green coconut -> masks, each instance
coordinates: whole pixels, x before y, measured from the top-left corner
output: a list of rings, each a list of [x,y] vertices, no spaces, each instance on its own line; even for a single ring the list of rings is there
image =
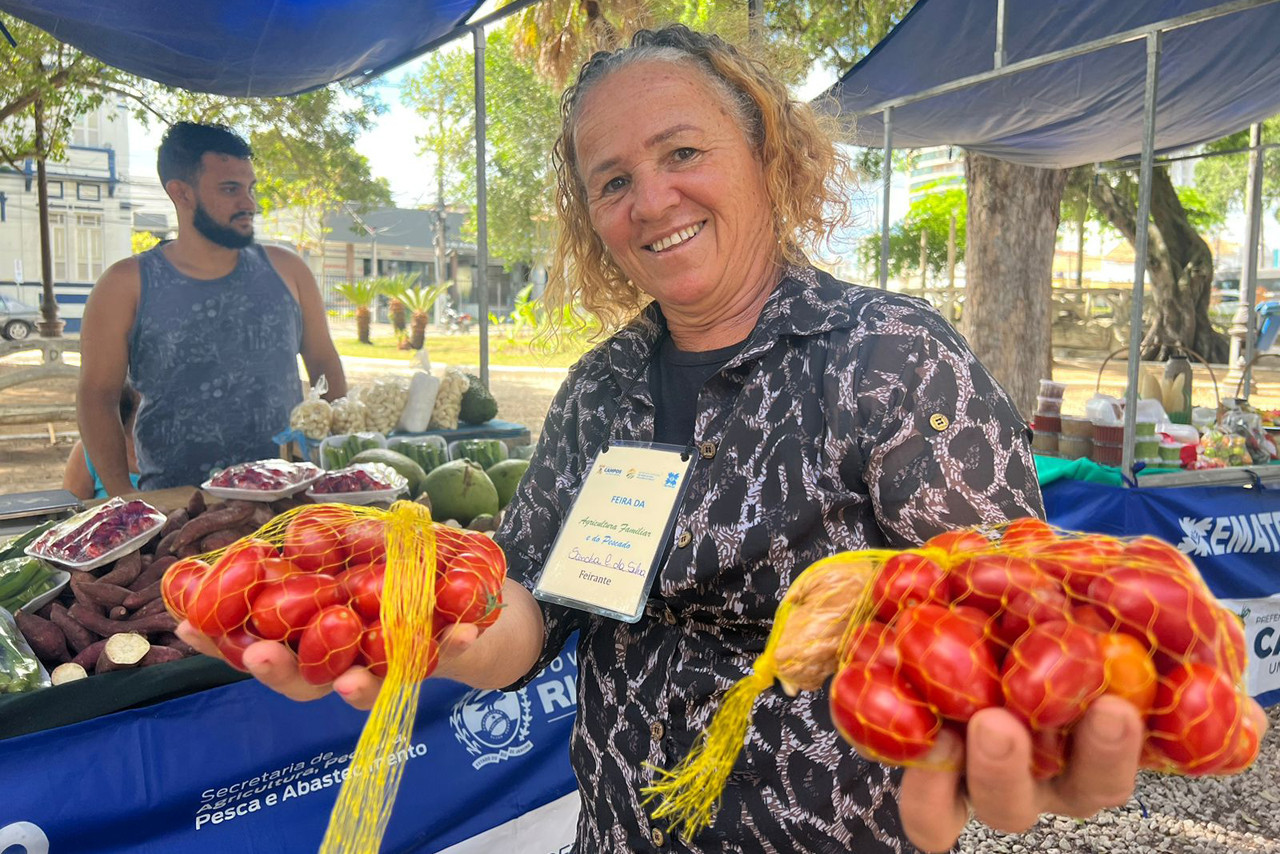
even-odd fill
[[[511,501],[521,480],[529,466],[529,461],[520,459],[509,459],[497,463],[487,469],[486,473],[494,484],[498,494],[500,508],[505,508]]]
[[[436,468],[426,475],[424,482],[424,493],[430,497],[433,518],[440,520],[454,519],[464,526],[470,523],[475,517],[485,514],[496,515],[500,509],[498,492],[494,484],[482,468],[469,460],[462,459],[446,463]]]

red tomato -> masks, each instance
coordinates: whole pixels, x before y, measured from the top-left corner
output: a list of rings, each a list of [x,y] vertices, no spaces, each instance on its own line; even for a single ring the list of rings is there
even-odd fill
[[[368,563],[385,562],[386,548],[385,549],[386,524],[383,519],[367,517],[358,518],[339,529],[342,545],[346,553],[348,566]]]
[[[1056,776],[1062,772],[1066,766],[1067,735],[1062,729],[1044,729],[1031,732],[1032,750],[1032,773],[1035,780],[1045,780]]]
[[[1000,704],[1000,682],[992,649],[985,639],[983,630],[969,618],[937,605],[924,604],[905,609],[894,623],[896,635],[895,644],[902,660],[902,672],[921,695],[944,716],[961,722],[966,721],[980,709]]]
[[[1020,557],[1004,554],[964,556],[953,565],[950,577],[951,595],[954,602],[977,608],[989,614],[997,614],[1014,595],[1037,588],[1050,585],[1052,581],[1035,569],[1029,561]]]
[[[252,600],[263,577],[264,550],[260,545],[263,541],[250,540],[232,546],[203,577],[198,589],[188,601],[187,620],[204,634],[215,638],[229,633],[244,626],[249,617]],[[274,547],[269,547],[270,556],[275,554]]]
[[[1080,718],[1090,702],[1102,692],[1104,685],[1104,666],[1101,648],[1097,636],[1084,628],[1061,621],[1034,626],[1013,644],[1003,665],[1002,686],[1006,708],[1027,723],[1034,730],[1065,727]]]
[[[372,673],[381,678],[386,678],[388,667],[388,657],[386,645],[386,639],[380,621],[374,621],[365,631],[360,639],[357,663],[363,665]]]
[[[433,523],[433,530],[436,538],[437,560],[437,568],[439,572],[443,573],[456,553],[466,546],[468,539],[467,534],[462,530],[438,523]]]
[[[941,719],[896,672],[886,667],[856,665],[840,670],[831,684],[830,705],[833,722],[844,738],[878,760],[889,763],[900,763],[921,758],[930,750],[941,727]]]
[[[1066,594],[1062,588],[1046,586],[1016,593],[1009,600],[1008,604],[999,617],[1000,622],[999,635],[1006,644],[1012,644],[1032,626],[1050,622],[1063,620],[1070,611]]]
[[[945,603],[947,597],[944,568],[926,556],[905,551],[887,559],[875,578],[871,593],[877,619],[889,622],[902,608],[931,601]]]
[[[496,595],[493,606],[490,611],[474,622],[481,632],[492,626],[498,619],[504,607],[503,598],[500,588]]]
[[[299,673],[307,682],[318,685],[331,682],[353,665],[358,654],[360,640],[365,628],[360,618],[354,610],[344,605],[331,605],[318,612],[304,630],[298,644]]]
[[[456,562],[454,566],[437,579],[435,611],[440,623],[474,623],[482,619],[497,607],[497,588],[482,573]]]
[[[506,576],[507,566],[505,555],[500,546],[490,537],[484,534],[477,534],[468,541],[469,550],[483,556],[488,562],[491,577],[497,581],[500,586]]]
[[[264,581],[272,581],[300,572],[296,565],[287,558],[269,557],[262,560],[262,572]]]
[[[1110,633],[1117,628],[1118,622],[1111,613],[1093,605],[1085,604],[1078,604],[1071,607],[1069,621],[1101,634]]]
[[[174,563],[165,570],[161,585],[161,591],[167,608],[176,619],[185,619],[189,603],[198,589],[202,579],[211,569],[210,565],[203,561],[195,558],[185,558]]]
[[[1175,573],[1197,579],[1200,577],[1194,565],[1187,556],[1173,546],[1154,537],[1143,536],[1124,544],[1123,551],[1125,563],[1130,566],[1143,567],[1165,573]]]
[[[310,621],[322,608],[344,602],[346,598],[337,580],[333,576],[317,573],[296,573],[290,576],[262,583],[251,604],[251,624],[255,632],[264,639],[286,642],[292,644],[297,642]]]
[[[1242,620],[1237,614],[1224,610],[1221,614],[1219,641],[1219,652],[1218,663],[1227,673],[1233,682],[1238,682],[1243,675],[1247,664],[1247,651]]]
[[[864,624],[853,630],[849,644],[843,652],[840,665],[845,666],[856,664],[872,664],[897,671],[902,663],[894,642],[893,629],[884,623],[872,621]]]
[[[1241,724],[1244,708],[1241,698],[1225,673],[1206,664],[1190,663],[1181,666],[1159,683],[1152,713],[1148,719],[1147,747],[1182,773],[1193,776],[1217,773],[1237,759],[1240,752],[1233,736],[1235,728]]]
[[[219,652],[232,667],[243,672],[248,672],[243,661],[244,651],[251,645],[261,640],[245,628],[241,627],[212,639]]]
[[[385,566],[381,564],[366,564],[347,571],[341,579],[341,585],[351,605],[364,620],[371,621],[380,619],[382,598],[385,581]]]
[[[1155,665],[1144,644],[1130,635],[1117,632],[1109,632],[1098,636],[1104,664],[1105,692],[1129,700],[1144,718],[1152,707],[1157,690],[1158,676]]]
[[[1043,573],[1061,582],[1070,594],[1077,597],[1084,597],[1093,578],[1118,565],[1123,545],[1117,541],[1102,537],[1081,537],[1076,539],[1055,541],[1039,545],[1030,557],[1034,566]]]
[[[1199,580],[1161,570],[1124,566],[1094,578],[1089,587],[1089,597],[1116,617],[1120,629],[1141,639],[1153,639],[1157,644],[1157,666],[1167,659],[1180,660],[1196,652],[1198,656],[1212,657],[1217,649],[1219,627],[1216,617],[1219,607],[1211,598]]]
[[[347,557],[339,514],[329,505],[316,506],[314,514],[303,512],[293,518],[286,527],[283,544],[283,555],[292,560],[299,570],[307,572],[319,572],[332,575],[342,569],[346,563]]]
[[[1231,748],[1223,764],[1216,769],[1215,773],[1226,775],[1239,773],[1247,769],[1257,758],[1260,747],[1261,736],[1267,725],[1266,715],[1257,705],[1242,697],[1241,702],[1245,709],[1231,739]]]
[[[1042,545],[1056,540],[1057,536],[1052,527],[1042,520],[1035,517],[1025,517],[1012,520],[1006,525],[1002,534],[1001,542],[1004,547],[1017,549],[1034,550]]]
[[[985,536],[975,531],[969,530],[952,530],[936,535],[925,542],[923,548],[935,548],[940,549],[950,555],[986,551],[993,548],[993,543]]]

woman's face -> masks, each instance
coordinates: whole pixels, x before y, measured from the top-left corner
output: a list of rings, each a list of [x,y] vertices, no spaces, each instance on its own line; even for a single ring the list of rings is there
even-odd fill
[[[777,252],[763,170],[749,142],[722,99],[699,70],[667,62],[641,62],[616,71],[587,93],[575,130],[576,165],[585,186],[592,225],[623,273],[670,314],[713,316],[773,283],[773,265]]]

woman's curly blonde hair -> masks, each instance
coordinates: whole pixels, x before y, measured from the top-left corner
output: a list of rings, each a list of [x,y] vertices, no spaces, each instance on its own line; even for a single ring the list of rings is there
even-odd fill
[[[795,100],[762,62],[746,55],[715,35],[694,32],[680,24],[653,30],[639,30],[629,46],[610,52],[597,52],[582,67],[575,83],[566,90],[561,101],[562,128],[551,154],[557,177],[556,202],[559,224],[549,282],[544,296],[554,320],[574,316],[565,307],[579,305],[599,322],[602,335],[621,328],[651,300],[622,273],[591,225],[585,186],[577,167],[573,134],[586,93],[616,70],[641,61],[676,62],[700,69],[724,98],[763,164],[780,262],[805,263],[805,247],[816,247],[849,220],[848,190],[852,185],[852,171],[847,157],[835,146],[835,120],[817,115],[808,105]]]

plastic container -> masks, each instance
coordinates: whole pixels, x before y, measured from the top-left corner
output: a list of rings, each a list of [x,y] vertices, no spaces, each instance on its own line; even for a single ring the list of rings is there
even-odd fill
[[[138,548],[159,533],[166,520],[165,515],[152,506],[138,499],[127,500],[117,497],[98,506],[75,515],[48,529],[24,550],[27,555],[79,570],[94,569]]]
[[[1154,438],[1148,439],[1140,439],[1135,442],[1134,449],[1134,459],[1146,459],[1159,458],[1159,453],[1160,441]]]
[[[277,459],[244,463],[229,467],[203,483],[200,488],[215,497],[262,502],[270,502],[293,495],[305,489],[323,474],[320,468],[310,463],[292,463]],[[259,470],[267,480],[267,484],[260,488],[247,485],[222,485],[214,482],[220,479],[243,477],[248,475]]]
[[[1039,397],[1044,398],[1061,400],[1063,397],[1067,388],[1067,384],[1047,379],[1039,379]]]
[[[1154,437],[1156,429],[1156,421],[1139,418],[1135,423],[1135,435],[1138,441],[1142,441],[1142,437]]]
[[[379,463],[359,463],[343,469],[326,473],[312,485],[306,494],[318,502],[326,503],[331,502],[360,505],[392,501],[407,489],[409,481],[390,467]],[[332,491],[345,479],[349,480],[356,471],[361,472],[382,488],[341,491]]]
[[[1088,457],[1091,451],[1092,442],[1089,438],[1062,435],[1059,436],[1058,449],[1059,455],[1065,459],[1078,459]]]
[[[1123,461],[1123,443],[1101,443],[1095,442],[1092,446],[1091,459],[1101,465],[1120,466]]]
[[[345,467],[359,451],[375,448],[385,448],[387,444],[385,435],[379,432],[366,431],[348,434],[339,434],[327,437],[320,443],[320,466],[328,471]]]
[[[505,443],[498,439],[465,439],[453,441],[447,444],[450,460],[467,459],[472,460],[486,470],[495,464],[509,458],[509,452]]]
[[[1049,433],[1061,433],[1061,417],[1056,415],[1037,414],[1033,420],[1033,427],[1035,430]]]
[[[1158,447],[1158,456],[1163,461],[1171,461],[1180,463],[1183,444],[1174,442],[1161,442]]]
[[[1044,454],[1057,454],[1059,450],[1059,434],[1055,432],[1046,432],[1035,429],[1033,436],[1032,447],[1034,451]]]
[[[1085,405],[1086,417],[1096,424],[1117,424],[1122,423],[1122,405],[1119,399],[1107,395],[1095,394]]]
[[[449,457],[446,439],[438,435],[419,435],[417,436],[394,436],[387,439],[386,448],[408,457],[416,462],[427,473],[448,461]]]
[[[1036,415],[1060,415],[1062,402],[1061,398],[1051,398],[1038,395]]]
[[[55,570],[51,576],[55,583],[53,587],[45,592],[38,595],[22,606],[20,610],[29,613],[36,611],[56,599],[71,578],[71,574],[64,570]]]
[[[1135,458],[1134,462],[1135,466],[1142,464],[1148,469],[1162,468],[1163,461],[1158,457]]]
[[[1094,427],[1092,422],[1085,418],[1070,416],[1061,416],[1061,433],[1066,436],[1089,439],[1093,439]]]
[[[1217,413],[1216,409],[1208,407],[1193,407],[1191,419],[1191,423],[1198,431],[1202,432],[1215,425],[1217,420]]]
[[[1114,444],[1119,444],[1123,442],[1124,436],[1124,429],[1123,424],[1104,424],[1094,423],[1093,428],[1093,439],[1095,443]]]

